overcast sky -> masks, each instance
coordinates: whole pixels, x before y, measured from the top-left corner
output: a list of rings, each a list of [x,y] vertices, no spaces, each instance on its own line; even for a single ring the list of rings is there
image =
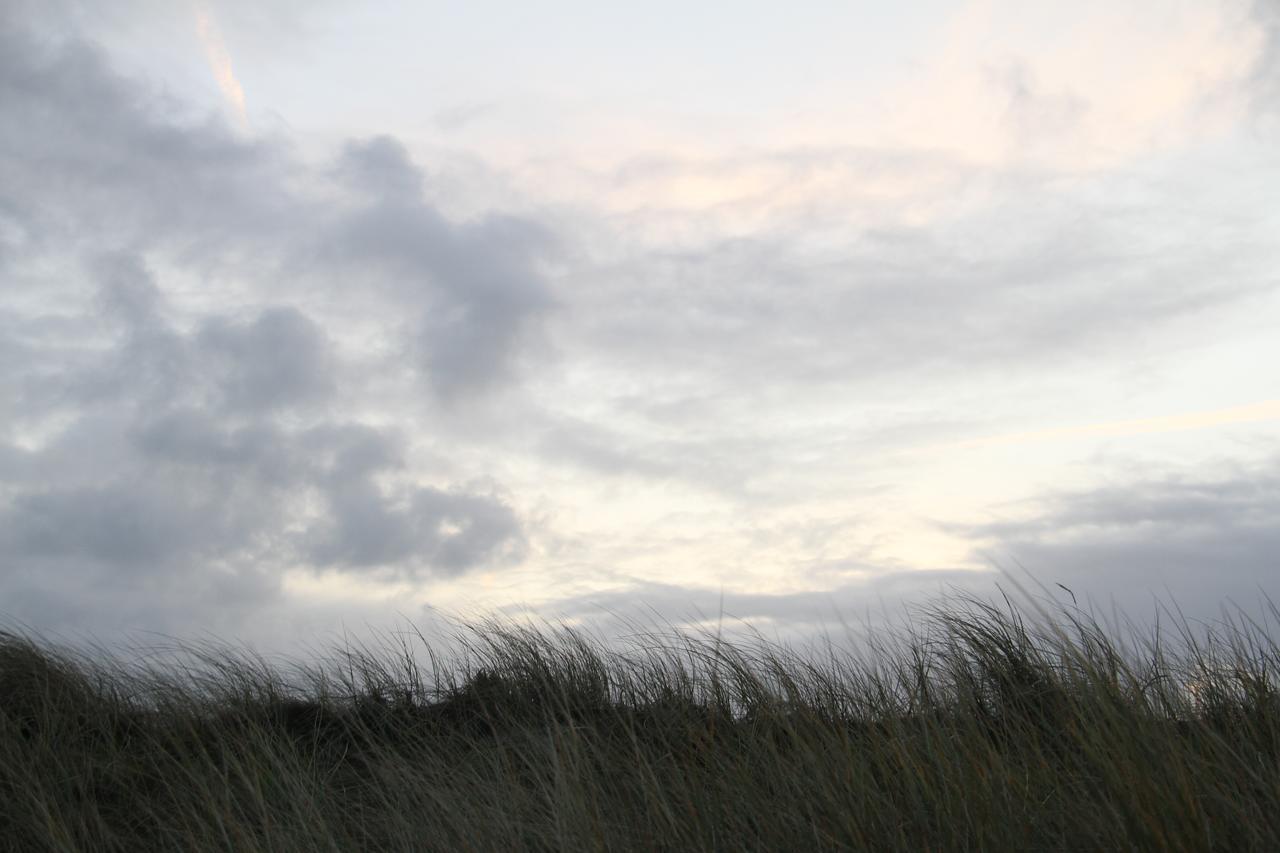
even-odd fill
[[[676,622],[723,610],[772,634],[810,631],[957,588],[988,589],[1002,568],[1143,620],[1169,597],[1197,618],[1280,589],[1280,7],[1268,0],[797,2],[511,3],[2,0],[0,16],[0,616],[58,636],[215,635],[272,647],[439,612],[525,611],[598,625],[647,607]]]

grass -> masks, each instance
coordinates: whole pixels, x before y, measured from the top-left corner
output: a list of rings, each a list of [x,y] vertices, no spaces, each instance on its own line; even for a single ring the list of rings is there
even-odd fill
[[[800,651],[761,641],[725,643],[715,635],[649,631],[618,648],[576,631],[492,621],[458,629],[448,658],[417,636],[331,652],[311,665],[274,666],[246,652],[206,644],[161,658],[89,658],[10,633],[0,636],[0,848],[20,851],[143,850],[323,851],[328,850],[1280,850],[1280,652],[1268,629],[1238,613],[1209,628],[1178,620],[1175,631],[1121,639],[1078,610],[963,599],[924,611],[919,621],[856,652],[827,647]]]

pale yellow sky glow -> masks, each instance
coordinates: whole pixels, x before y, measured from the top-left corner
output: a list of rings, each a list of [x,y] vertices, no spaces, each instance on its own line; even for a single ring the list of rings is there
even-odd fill
[[[983,447],[1078,438],[1135,436],[1194,430],[1212,429],[1218,427],[1280,420],[1280,400],[1269,400],[1256,403],[1211,410],[1156,417],[1071,425],[1014,433],[965,439],[924,449],[930,452],[952,448]]]

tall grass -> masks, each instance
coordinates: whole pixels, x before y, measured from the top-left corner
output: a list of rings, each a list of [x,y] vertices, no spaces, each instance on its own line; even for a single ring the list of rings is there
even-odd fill
[[[9,633],[0,638],[0,845],[9,850],[308,850],[1280,850],[1280,653],[1269,629],[1238,614],[1211,629],[1177,621],[1177,630],[1121,638],[1073,607],[1042,613],[1031,607],[966,599],[926,611],[919,622],[859,650],[788,648],[761,640],[727,643],[714,636],[649,630],[621,648],[571,630],[494,621],[459,628],[446,656],[417,637],[334,651],[307,665],[274,666],[245,652],[216,646],[186,647],[165,658],[92,659]]]

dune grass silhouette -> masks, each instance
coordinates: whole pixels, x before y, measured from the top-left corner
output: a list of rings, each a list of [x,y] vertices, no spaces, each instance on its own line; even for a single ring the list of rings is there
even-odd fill
[[[404,637],[379,646],[344,647],[312,663],[280,667],[243,651],[206,643],[162,660],[87,657],[11,632],[0,638],[0,846],[9,850],[782,850],[1063,849],[1280,850],[1280,651],[1269,628],[1237,613],[1210,627],[1179,621],[1174,632],[1118,638],[1081,610],[956,598],[923,610],[917,622],[862,649],[805,648],[654,629],[617,646],[567,628],[490,620],[459,627],[448,655]]]

